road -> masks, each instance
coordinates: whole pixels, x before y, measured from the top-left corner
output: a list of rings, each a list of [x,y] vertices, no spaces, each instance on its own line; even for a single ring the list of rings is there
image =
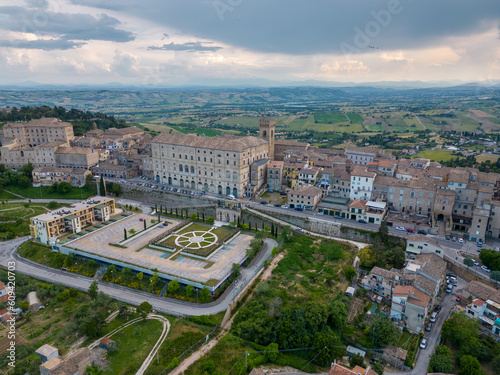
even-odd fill
[[[233,298],[233,286],[229,287],[224,294],[217,301],[206,304],[195,304],[170,298],[157,296],[147,293],[104,282],[99,282],[99,290],[113,298],[134,305],[138,305],[147,300],[156,311],[174,315],[212,315],[226,310]],[[57,283],[83,291],[87,291],[94,279],[50,268],[20,257],[16,251],[18,246],[29,238],[23,237],[0,243],[0,265],[7,267],[10,262],[15,262],[15,271],[38,279],[53,283]],[[240,287],[235,290],[240,291],[246,283],[250,282],[256,271],[271,254],[273,248],[278,245],[274,239],[266,239],[262,249],[253,261],[250,267],[241,269],[241,274],[239,283]]]
[[[429,366],[430,358],[434,351],[436,346],[439,345],[441,336],[441,329],[443,324],[451,314],[451,312],[456,303],[456,297],[461,294],[463,289],[468,284],[465,280],[458,278],[458,285],[455,287],[453,292],[449,294],[445,294],[440,303],[441,309],[437,316],[436,322],[432,324],[431,332],[425,332],[424,337],[428,341],[426,349],[421,349],[416,360],[415,366],[410,372],[394,372],[384,371],[384,373],[394,375],[419,375],[426,374]]]

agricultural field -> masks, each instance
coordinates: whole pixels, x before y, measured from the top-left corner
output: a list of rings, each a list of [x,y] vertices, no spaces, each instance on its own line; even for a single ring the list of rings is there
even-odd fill
[[[348,116],[347,118],[345,114],[323,113],[315,113],[314,116],[314,122],[316,123],[327,124],[344,123],[349,121]]]
[[[432,161],[448,161],[452,159],[455,159],[459,156],[453,155],[453,151],[439,150],[424,150],[412,156],[411,158],[424,158],[429,159]]]
[[[478,155],[475,157],[478,162],[481,163],[482,163],[488,160],[492,162],[493,163],[495,163],[500,157],[499,155],[494,155],[480,154],[482,155]]]

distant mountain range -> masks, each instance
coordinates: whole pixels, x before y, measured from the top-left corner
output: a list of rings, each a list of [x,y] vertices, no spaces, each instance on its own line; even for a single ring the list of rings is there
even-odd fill
[[[232,80],[204,79],[203,81],[199,81],[184,85],[176,86],[131,85],[116,82],[112,82],[101,84],[48,84],[31,81],[26,81],[9,84],[0,84],[0,90],[118,90],[133,91],[150,90],[189,89],[236,89],[280,87],[284,88],[299,87],[303,87],[334,88],[338,89],[347,88],[370,88],[383,89],[406,90],[436,88],[474,88],[479,87],[496,89],[500,88],[500,80],[496,80],[477,82],[470,82],[458,80],[446,81],[389,81],[367,82],[360,83],[352,82],[316,81],[317,80],[295,81],[276,81],[260,79],[250,80]]]

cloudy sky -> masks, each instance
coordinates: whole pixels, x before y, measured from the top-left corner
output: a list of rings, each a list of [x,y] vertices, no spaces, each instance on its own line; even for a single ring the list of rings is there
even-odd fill
[[[161,86],[204,84],[317,81],[358,82],[414,80],[428,81],[455,80],[488,82],[500,78],[500,1],[494,0],[85,0],[0,0],[0,85],[26,81],[57,84],[118,82],[125,84]]]

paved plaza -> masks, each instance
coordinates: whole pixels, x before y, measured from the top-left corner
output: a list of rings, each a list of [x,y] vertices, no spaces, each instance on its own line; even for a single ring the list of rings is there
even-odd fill
[[[138,232],[144,229],[144,222],[139,219],[147,220],[149,226],[153,217],[145,214],[136,214],[97,230],[89,234],[62,245],[68,248],[72,248],[110,259],[135,265],[142,268],[151,270],[157,268],[160,274],[170,275],[177,278],[205,284],[210,280],[223,280],[230,275],[233,263],[242,263],[246,256],[246,251],[253,236],[240,233],[231,239],[229,244],[222,245],[217,249],[205,260],[178,253],[171,254],[147,247],[149,242],[159,237],[164,237],[183,226],[182,221],[168,218],[169,225],[161,227],[157,225],[131,238],[124,240],[124,229],[128,234],[131,228]],[[206,245],[206,242],[216,241],[216,237],[208,240],[198,232],[185,232],[180,241],[187,240],[194,247],[198,248]],[[164,259],[168,257],[174,258],[176,260]],[[111,245],[118,244],[124,248]],[[210,233],[210,229],[206,232]]]

